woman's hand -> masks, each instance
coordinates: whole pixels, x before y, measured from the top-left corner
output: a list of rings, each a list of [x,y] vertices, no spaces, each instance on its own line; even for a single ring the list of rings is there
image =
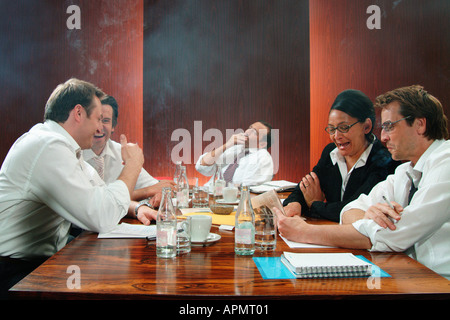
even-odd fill
[[[325,197],[322,191],[320,186],[320,182],[318,177],[315,172],[310,172],[312,173],[306,175],[302,180],[299,185],[301,190],[303,194],[308,207],[312,207],[311,206],[314,201],[324,201]]]

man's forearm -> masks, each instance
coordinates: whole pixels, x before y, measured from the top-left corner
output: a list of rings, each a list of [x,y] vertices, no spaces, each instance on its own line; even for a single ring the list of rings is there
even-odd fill
[[[370,239],[359,232],[350,224],[340,225],[313,225],[309,224],[306,232],[304,232],[304,238],[302,242],[311,243],[329,246],[353,249],[369,249],[372,247]]]
[[[140,188],[142,189],[137,189],[133,190],[131,197],[132,200],[139,201],[146,198],[153,196],[156,192],[152,192],[147,188]]]
[[[160,193],[162,189],[163,188],[156,185],[151,185],[153,186],[148,186],[143,188],[137,189],[134,190],[132,195],[131,198],[133,200],[138,201],[155,196],[159,191]]]
[[[139,176],[142,166],[137,163],[135,164],[130,162],[129,164],[127,163],[124,167],[121,173],[118,178],[118,180],[122,180],[127,186],[129,190],[130,195],[130,199],[132,197],[135,185]]]
[[[364,218],[364,216],[365,212],[363,210],[359,209],[350,209],[342,214],[341,221],[342,224],[351,224],[356,221]]]
[[[219,158],[227,148],[227,144],[224,144],[218,148],[214,149],[210,152],[204,155],[201,161],[201,165],[204,166],[210,166],[214,164],[216,162],[217,158]]]

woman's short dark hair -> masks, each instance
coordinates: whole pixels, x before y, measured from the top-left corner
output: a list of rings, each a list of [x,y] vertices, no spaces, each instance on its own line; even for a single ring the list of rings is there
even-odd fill
[[[352,89],[347,90],[343,91],[337,96],[330,109],[330,113],[333,110],[338,110],[343,112],[349,115],[354,118],[358,119],[359,122],[365,122],[367,118],[371,119],[372,125],[370,132],[365,135],[367,140],[370,142],[372,142],[374,138],[373,134],[373,130],[375,123],[375,113],[374,106],[371,100],[361,91]]]
[[[50,96],[45,107],[44,120],[52,120],[63,124],[68,118],[71,111],[78,104],[82,105],[86,111],[89,118],[93,107],[92,102],[95,95],[100,99],[104,97],[105,93],[91,83],[73,78],[72,78],[67,81],[57,86]]]

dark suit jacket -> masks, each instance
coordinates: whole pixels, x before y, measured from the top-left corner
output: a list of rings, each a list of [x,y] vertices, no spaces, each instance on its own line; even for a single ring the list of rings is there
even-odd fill
[[[333,221],[339,222],[340,212],[345,205],[356,199],[362,194],[368,194],[375,185],[379,182],[385,180],[388,175],[393,173],[400,162],[392,160],[391,155],[378,139],[373,146],[366,163],[364,166],[354,169],[351,174],[341,201],[341,194],[342,178],[337,164],[334,166],[331,160],[330,153],[336,147],[334,143],[331,143],[325,147],[319,161],[312,171],[316,173],[320,181],[321,187],[326,199],[326,202],[317,201],[313,202],[310,209],[307,205],[299,186],[298,184],[295,189],[282,204],[285,206],[292,202],[299,202],[302,207],[302,215],[311,217],[327,219]]]

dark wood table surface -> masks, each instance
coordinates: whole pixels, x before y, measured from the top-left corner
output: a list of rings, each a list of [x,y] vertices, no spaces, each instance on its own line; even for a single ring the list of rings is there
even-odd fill
[[[364,256],[392,276],[378,279],[378,288],[368,288],[368,278],[315,279],[289,279],[267,280],[263,279],[251,256],[245,257],[234,255],[234,231],[219,230],[218,226],[213,226],[211,231],[221,236],[220,241],[205,247],[193,247],[191,252],[172,259],[164,259],[156,257],[155,241],[148,241],[144,239],[98,239],[96,233],[84,232],[11,289],[14,298],[25,299],[180,299],[188,300],[223,299],[283,299],[406,299],[450,299],[450,281],[444,278],[402,253],[372,253],[365,250],[347,250],[334,248],[290,249],[282,239],[278,238],[276,251],[266,253],[257,251],[253,257],[266,256],[279,257],[283,251],[300,252],[350,252]],[[80,270],[80,288],[70,288],[67,284],[72,271],[73,265]],[[321,221],[312,221],[312,223],[330,223]]]

